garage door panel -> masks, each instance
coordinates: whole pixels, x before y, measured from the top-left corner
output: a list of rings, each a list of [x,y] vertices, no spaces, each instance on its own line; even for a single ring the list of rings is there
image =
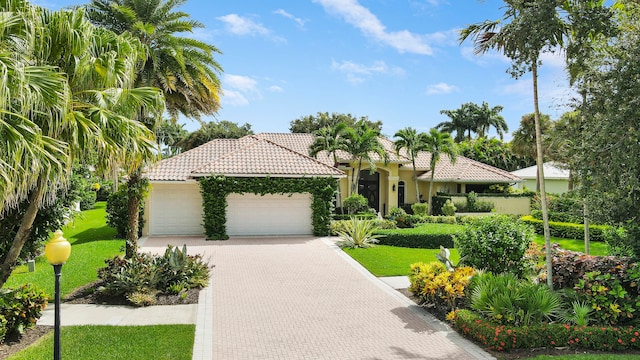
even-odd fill
[[[204,229],[202,225],[203,214],[202,205],[202,199],[199,186],[195,183],[182,183],[178,184],[153,184],[149,203],[150,207],[149,222],[149,235],[200,235],[204,234]]]
[[[291,195],[267,194],[263,196],[252,194],[230,194],[227,198],[227,234],[231,236],[246,235],[307,235],[312,233],[311,219],[312,215],[310,194],[295,194]]]

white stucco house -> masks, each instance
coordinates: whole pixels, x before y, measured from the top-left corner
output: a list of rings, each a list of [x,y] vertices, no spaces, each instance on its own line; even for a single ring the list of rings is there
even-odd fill
[[[316,138],[311,134],[283,133],[261,133],[237,139],[217,139],[171,158],[165,159],[146,171],[145,175],[150,181],[151,187],[149,196],[146,201],[143,236],[182,235],[200,235],[204,233],[203,216],[203,199],[198,178],[216,175],[222,175],[228,178],[334,178],[343,199],[349,195],[350,188],[349,183],[354,163],[349,154],[339,152],[337,164],[326,152],[322,152],[315,158],[309,157],[309,147]],[[240,235],[298,235],[312,233],[312,194],[304,193],[276,194],[231,193],[226,198],[226,232],[229,236]],[[392,140],[380,138],[389,155],[389,161],[384,163],[376,161],[377,170],[370,174],[369,164],[363,164],[358,191],[369,200],[369,206],[385,216],[392,207],[415,202],[415,183],[410,159],[402,154],[395,154]],[[523,180],[516,175],[461,156],[453,164],[447,156],[443,156],[437,165],[434,174],[434,192],[465,193],[472,191],[480,192],[494,183],[512,184]],[[431,171],[429,167],[430,153],[421,153],[416,162],[420,192],[427,199]]]
[[[545,189],[547,193],[551,193],[560,194],[568,192],[569,186],[570,171],[564,168],[559,164],[551,162],[549,163],[544,163],[543,168],[545,180]],[[525,187],[532,191],[536,191],[537,165],[526,168],[510,172],[512,174],[524,179],[524,182],[517,183],[512,187],[521,190]]]

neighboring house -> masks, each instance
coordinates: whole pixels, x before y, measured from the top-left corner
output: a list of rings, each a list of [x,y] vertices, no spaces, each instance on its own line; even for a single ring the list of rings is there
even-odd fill
[[[203,205],[197,178],[212,175],[223,175],[229,177],[332,177],[339,181],[342,199],[348,195],[352,169],[350,155],[338,152],[338,163],[334,164],[332,157],[322,151],[315,159],[308,156],[308,149],[315,139],[313,134],[287,133],[261,133],[237,139],[217,139],[171,158],[163,160],[145,173],[151,184],[150,194],[146,203],[144,235],[176,235],[203,234]],[[311,234],[311,196],[306,193],[289,195],[269,194],[264,196],[251,194],[232,194],[227,197],[228,206],[226,212],[228,235],[264,235]],[[387,214],[390,208],[415,201],[415,189],[411,161],[403,155],[395,155],[392,140],[380,138],[389,155],[389,160],[386,164],[379,162],[374,173],[370,175],[369,164],[364,164],[359,184],[359,192],[367,198],[371,207],[383,214]],[[512,184],[521,180],[518,176],[482,163],[460,156],[453,165],[447,156],[443,156],[436,166],[434,192],[465,193],[472,191],[480,192],[495,183]],[[430,154],[422,153],[416,161],[420,191],[426,201],[430,177],[429,166]]]
[[[547,193],[553,193],[560,194],[569,191],[570,171],[559,166],[559,164],[553,163],[544,163],[543,167],[545,182],[545,189]],[[537,187],[536,185],[537,173],[537,166],[534,166],[514,171],[510,173],[524,179],[524,182],[512,186],[515,188],[521,190],[525,187],[530,190],[535,191]]]

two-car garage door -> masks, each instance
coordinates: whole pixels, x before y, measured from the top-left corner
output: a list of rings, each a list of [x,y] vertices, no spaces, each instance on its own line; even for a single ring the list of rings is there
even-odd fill
[[[268,194],[263,196],[251,194],[230,194],[227,198],[227,234],[231,236],[252,235],[301,235],[312,234],[312,224],[311,195],[307,193],[290,195]],[[196,235],[204,234],[202,223],[202,201],[199,185],[195,183],[157,183],[152,185],[147,210],[147,235]]]

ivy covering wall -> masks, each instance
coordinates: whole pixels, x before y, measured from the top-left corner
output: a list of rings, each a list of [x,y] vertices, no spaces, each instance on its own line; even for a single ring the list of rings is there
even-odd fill
[[[333,198],[338,186],[335,178],[273,178],[269,177],[259,178],[228,177],[222,176],[213,176],[199,179],[203,202],[204,218],[204,227],[208,240],[225,240],[229,238],[226,232],[226,221],[227,195],[234,193],[250,193],[258,195],[277,194],[310,193],[312,197],[312,220],[313,234],[317,236],[325,236],[330,234],[330,225],[333,209]]]

